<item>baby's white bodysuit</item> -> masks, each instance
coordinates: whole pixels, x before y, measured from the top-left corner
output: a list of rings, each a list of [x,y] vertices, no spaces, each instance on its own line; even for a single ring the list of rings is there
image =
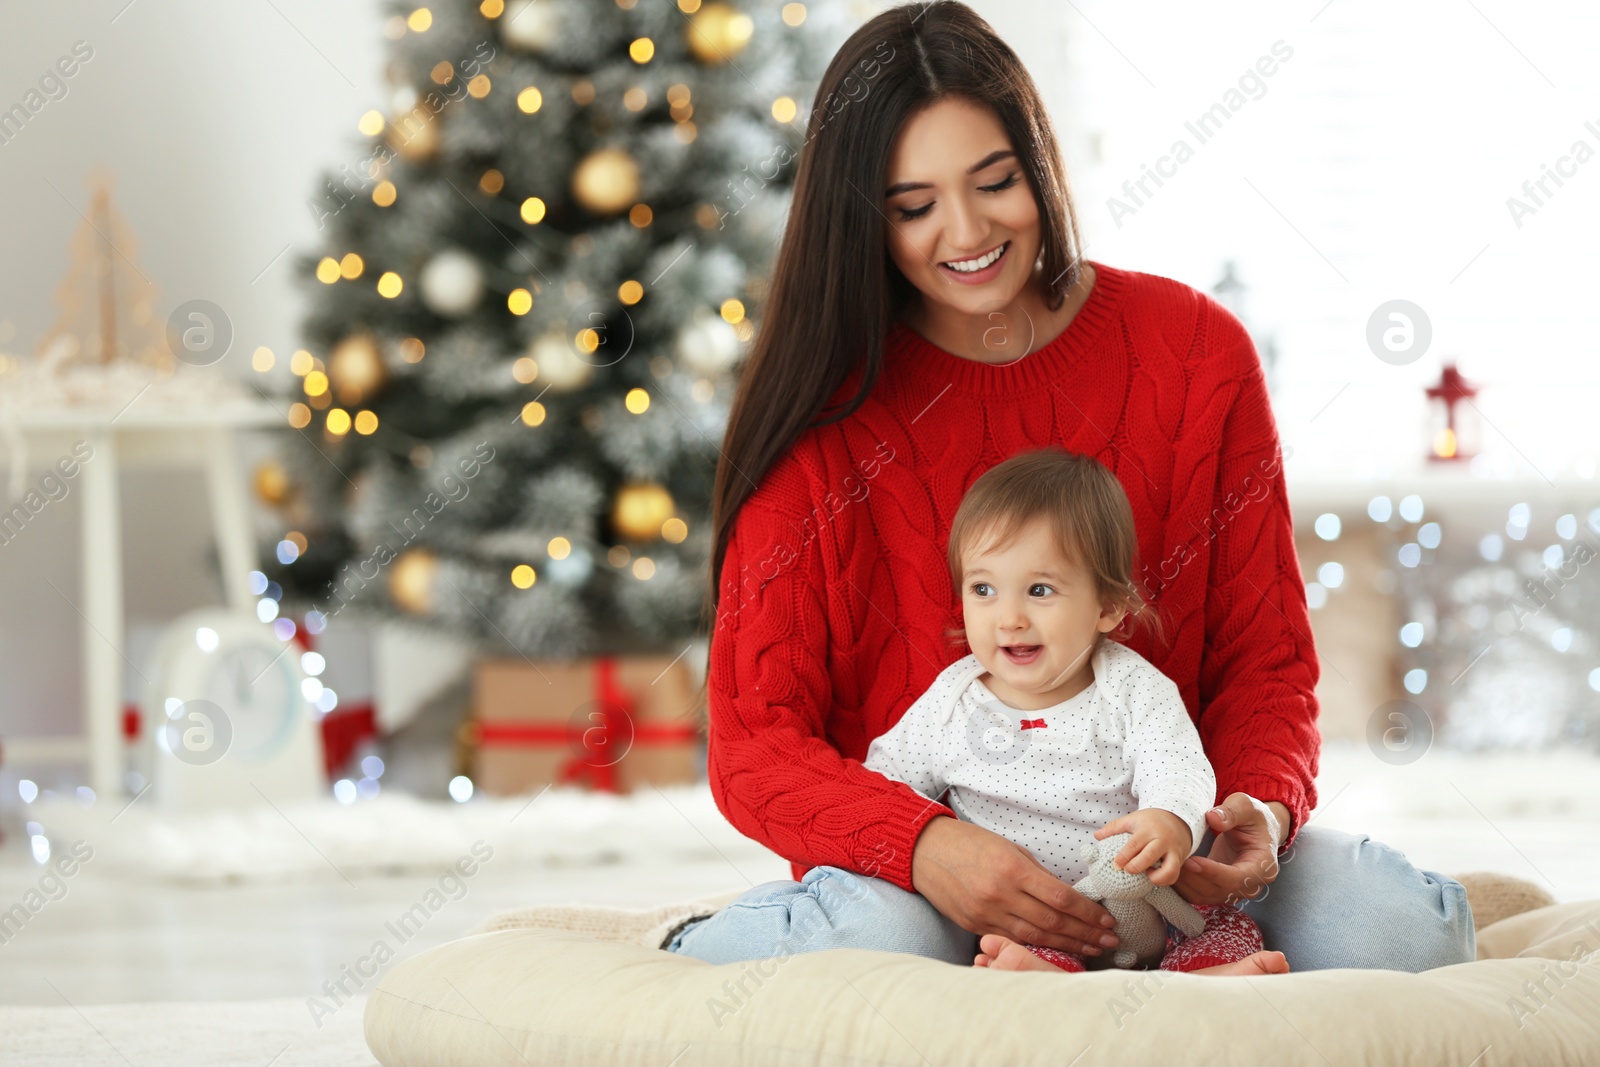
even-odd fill
[[[890,730],[872,741],[863,764],[936,800],[949,788],[949,806],[961,819],[985,827],[1028,849],[1043,866],[1070,885],[1088,873],[1079,848],[1110,820],[1144,807],[1173,811],[1191,826],[1191,855],[1206,830],[1203,813],[1215,802],[1216,778],[1176,685],[1136,651],[1108,638],[1092,656],[1094,683],[1072,698],[1045,709],[1019,712],[1002,702],[977,678],[986,672],[973,654],[947,666]]]

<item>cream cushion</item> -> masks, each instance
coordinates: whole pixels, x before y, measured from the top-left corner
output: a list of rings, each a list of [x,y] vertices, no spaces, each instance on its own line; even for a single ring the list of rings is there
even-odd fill
[[[392,967],[368,1000],[364,1030],[373,1055],[386,1067],[525,1067],[532,1065],[748,1065],[1133,1064],[1477,1064],[1600,1065],[1600,900],[1550,905],[1479,930],[1480,961],[1415,974],[1378,970],[1334,970],[1255,978],[1220,978],[1158,972],[1006,973],[879,951],[838,949],[722,966],[568,930],[524,927],[481,933],[427,951]]]

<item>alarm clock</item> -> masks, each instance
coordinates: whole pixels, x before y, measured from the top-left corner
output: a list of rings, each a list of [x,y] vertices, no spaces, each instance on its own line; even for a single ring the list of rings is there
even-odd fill
[[[144,754],[153,799],[168,808],[193,809],[300,802],[327,794],[320,733],[314,706],[306,696],[298,645],[278,638],[271,627],[250,616],[226,609],[210,608],[189,612],[171,623],[159,637],[145,711]]]

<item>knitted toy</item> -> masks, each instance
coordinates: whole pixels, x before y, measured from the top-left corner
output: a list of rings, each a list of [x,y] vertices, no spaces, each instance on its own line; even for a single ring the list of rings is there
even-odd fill
[[[1150,882],[1147,872],[1132,873],[1116,868],[1112,860],[1132,838],[1131,833],[1121,833],[1102,840],[1085,842],[1079,856],[1090,864],[1090,872],[1073,887],[1086,898],[1100,902],[1116,919],[1114,930],[1119,942],[1112,961],[1117,968],[1133,968],[1140,959],[1162,956],[1166,946],[1165,918],[1188,937],[1198,937],[1205,929],[1205,918],[1170,886],[1156,885]]]

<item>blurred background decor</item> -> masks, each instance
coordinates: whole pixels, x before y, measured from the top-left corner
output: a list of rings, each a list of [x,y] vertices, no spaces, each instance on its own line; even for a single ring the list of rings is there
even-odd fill
[[[729,827],[705,781],[703,594],[712,478],[734,383],[756,330],[822,65],[882,0],[496,0],[216,5],[92,0],[0,12],[0,55],[17,83],[0,91],[0,188],[12,206],[0,268],[0,604],[0,1005],[249,1000],[226,1018],[279,1048],[357,1032],[358,1006],[314,1027],[304,1005],[421,900],[436,902],[397,953],[444,942],[500,907],[580,900],[641,906],[789,877],[788,863]],[[1530,199],[1548,161],[1595,136],[1576,101],[1600,98],[1600,74],[1587,54],[1600,14],[1574,2],[1546,11],[1249,3],[1211,8],[973,0],[1034,73],[1054,118],[1091,258],[1175,278],[1217,297],[1253,335],[1270,387],[1321,669],[1318,820],[1396,845],[1425,868],[1515,873],[1564,900],[1600,896],[1600,598],[1593,570],[1600,532],[1594,405],[1600,382],[1586,315],[1600,270],[1583,238],[1600,226],[1600,187],[1584,171]],[[252,778],[250,753],[271,750],[296,769]],[[1178,139],[1191,149],[1163,183],[1147,179]],[[479,872],[445,893],[440,873],[466,855]],[[1230,117],[1201,140],[1188,127],[1220,105]]]

